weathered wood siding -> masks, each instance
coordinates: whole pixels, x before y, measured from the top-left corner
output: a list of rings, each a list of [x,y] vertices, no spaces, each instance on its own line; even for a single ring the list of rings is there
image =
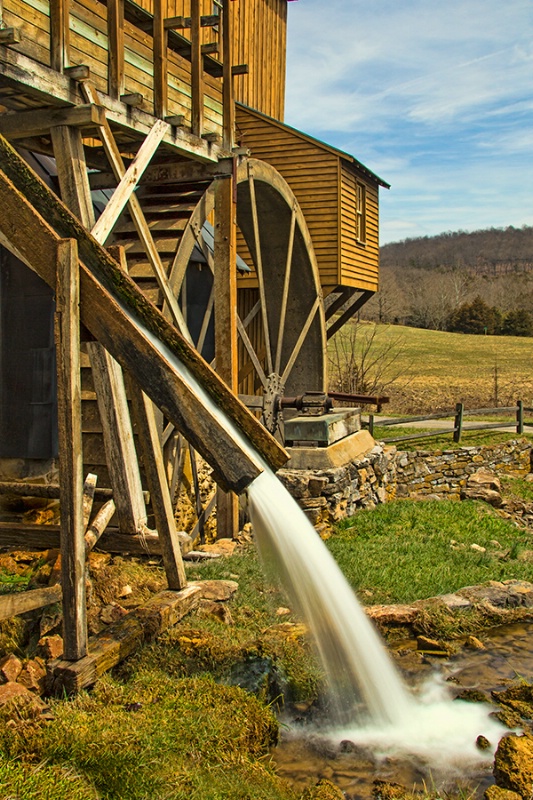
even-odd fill
[[[239,106],[236,112],[237,142],[251,150],[254,158],[262,159],[276,168],[289,184],[302,208],[314,246],[322,285],[334,287],[339,283],[339,178],[338,157],[322,149],[316,144],[298,136],[295,132],[285,126],[276,124],[275,120],[268,120]]]
[[[268,119],[239,105],[236,112],[237,142],[251,149],[253,157],[264,160],[276,168],[290,185],[303,211],[313,243],[319,268],[321,285],[326,292],[338,285],[373,291],[377,291],[379,254],[378,235],[378,183],[342,157],[340,153],[272,119]],[[366,235],[364,243],[358,242],[356,234],[356,182],[366,187]]]
[[[340,237],[340,260],[341,268],[339,284],[377,292],[378,286],[379,247],[378,214],[378,186],[358,174],[355,166],[340,160],[340,206],[341,214]],[[357,182],[364,187],[366,199],[365,218],[365,232],[364,243],[357,240],[356,188]]]
[[[249,74],[234,77],[236,98],[278,118],[283,116],[285,80],[286,0],[243,0],[234,4],[234,32],[232,60],[234,64],[248,64]],[[97,0],[73,0],[70,9],[70,63],[89,65],[96,88],[106,93],[108,69],[107,6]],[[22,29],[22,41],[12,47],[46,66],[50,66],[50,25],[48,0],[5,0],[3,18],[5,25]],[[140,93],[144,98],[143,108],[151,112],[153,108],[153,41],[151,36],[126,21],[124,25],[125,37],[125,94]],[[169,115],[182,114],[189,123],[191,114],[191,63],[169,49]],[[221,80],[204,73],[204,114],[206,131],[221,132],[222,113]],[[190,15],[190,0],[168,0],[168,16]],[[202,28],[202,40],[204,44],[219,42],[218,29]],[[209,16],[214,9],[211,0],[203,0],[202,13]],[[153,0],[141,0],[140,5],[149,12],[153,11]],[[187,38],[191,32],[186,29],[180,32]]]
[[[237,65],[246,64],[249,69],[248,74],[236,76],[233,81],[236,100],[259,110],[277,119],[283,119],[284,110],[286,53],[287,0],[238,0],[232,4],[233,18],[233,42],[232,63]],[[190,15],[190,0],[168,0],[168,17],[186,15]],[[217,42],[216,33],[210,28],[204,28],[202,32],[202,44]],[[213,12],[213,0],[202,0],[200,13],[210,16]],[[139,5],[153,14],[153,0],[140,0]],[[190,38],[190,32],[186,30],[181,32],[185,37]]]

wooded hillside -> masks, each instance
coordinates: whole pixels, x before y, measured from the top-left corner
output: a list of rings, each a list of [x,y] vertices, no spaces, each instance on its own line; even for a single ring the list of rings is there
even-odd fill
[[[437,236],[408,239],[381,247],[380,290],[364,308],[364,318],[387,323],[397,323],[438,330],[459,330],[472,333],[507,333],[518,335],[533,335],[533,227],[525,226],[521,228],[490,229],[471,232],[447,232]],[[519,328],[515,327],[517,311],[519,311]],[[469,327],[469,319],[474,318],[473,327]]]

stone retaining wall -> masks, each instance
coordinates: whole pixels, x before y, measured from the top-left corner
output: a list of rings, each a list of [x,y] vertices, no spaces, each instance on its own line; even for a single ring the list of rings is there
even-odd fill
[[[342,467],[314,471],[302,470],[281,470],[276,474],[306,512],[312,522],[319,530],[345,517],[353,515],[358,508],[371,508],[390,499],[413,497],[433,497],[457,499],[469,476],[483,466],[500,474],[508,473],[525,475],[531,471],[531,443],[524,439],[517,439],[495,446],[462,447],[454,450],[422,451],[407,452],[378,444],[363,457]]]

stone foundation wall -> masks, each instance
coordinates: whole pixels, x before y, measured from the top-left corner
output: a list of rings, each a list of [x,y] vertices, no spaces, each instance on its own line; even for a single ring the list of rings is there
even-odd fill
[[[510,441],[497,446],[462,447],[455,450],[406,452],[378,444],[363,457],[342,467],[316,471],[300,470],[279,470],[278,476],[319,531],[333,523],[353,514],[360,508],[372,508],[391,499],[413,497],[433,497],[457,499],[469,476],[483,466],[498,473],[526,474],[531,471],[531,443],[524,439]]]

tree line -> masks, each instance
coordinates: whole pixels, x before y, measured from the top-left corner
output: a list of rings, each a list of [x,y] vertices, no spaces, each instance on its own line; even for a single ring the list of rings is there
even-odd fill
[[[472,233],[460,232],[406,240],[381,247],[380,290],[364,307],[362,317],[378,322],[402,324],[416,327],[469,333],[528,336],[533,336],[533,227],[525,226],[521,228],[489,229]]]

